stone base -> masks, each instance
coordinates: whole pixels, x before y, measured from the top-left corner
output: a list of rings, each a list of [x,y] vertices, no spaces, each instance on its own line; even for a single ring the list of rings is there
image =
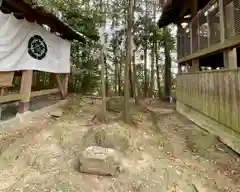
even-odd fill
[[[179,101],[177,101],[177,111],[185,116],[194,123],[200,127],[206,130],[212,134],[217,136],[222,142],[231,148],[235,151],[240,154],[240,134],[228,127],[227,127],[211,118],[184,104]]]

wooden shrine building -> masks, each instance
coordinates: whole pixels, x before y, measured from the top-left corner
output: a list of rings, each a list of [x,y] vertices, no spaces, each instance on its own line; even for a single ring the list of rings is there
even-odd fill
[[[47,11],[43,8],[28,4],[23,0],[1,0],[0,3],[0,88],[1,92],[0,99],[0,113],[4,106],[14,102],[19,106],[19,113],[23,113],[29,110],[29,103],[31,98],[38,96],[57,93],[61,94],[62,98],[65,98],[67,94],[68,80],[68,76],[70,72],[70,53],[71,41],[76,40],[84,43],[86,38],[85,36],[77,32],[55,15]],[[39,73],[47,73],[49,78],[48,85],[45,89],[36,88],[39,81]],[[12,91],[12,87],[18,84],[19,82],[19,88]]]
[[[159,21],[159,27],[164,27],[171,23],[175,23],[178,27],[177,38],[177,53],[178,57],[179,73],[177,77],[177,110],[181,113],[185,115],[194,122],[203,128],[216,135],[226,144],[239,153],[240,153],[240,56],[240,0],[172,0],[165,3],[163,10],[162,15]]]

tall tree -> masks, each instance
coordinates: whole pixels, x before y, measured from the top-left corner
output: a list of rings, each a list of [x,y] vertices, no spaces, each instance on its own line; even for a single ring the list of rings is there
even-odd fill
[[[125,65],[124,78],[124,120],[126,123],[130,123],[131,119],[130,118],[129,103],[129,68],[131,64],[132,42],[132,30],[133,12],[133,0],[128,0],[128,10],[127,35],[127,52]]]
[[[147,13],[148,7],[148,2],[149,1],[145,0],[145,14],[144,23],[145,27],[144,42],[144,97],[147,97],[148,95],[148,79],[147,75],[148,77],[147,68],[147,62],[148,46],[148,39],[147,35],[148,36],[147,32],[148,18],[148,11]]]
[[[155,77],[155,71],[154,67],[155,59],[155,51],[156,39],[157,41],[156,36],[156,28],[154,25],[152,33],[154,34],[152,34],[153,38],[152,36],[151,47],[151,74],[150,85],[149,96],[152,97],[153,97]],[[156,2],[153,2],[153,24],[156,24]]]
[[[164,78],[164,95],[165,99],[169,100],[169,98],[171,95],[171,84],[172,86],[171,79],[172,77],[171,72],[171,65],[172,63],[170,51],[171,51],[170,46],[170,38],[171,36],[169,31],[167,27],[164,27],[163,30],[163,41],[164,49],[165,61]]]
[[[162,99],[162,92],[161,88],[160,73],[159,59],[158,48],[158,41],[156,41],[155,46],[155,57],[156,55],[155,60],[156,58],[155,62],[156,68],[157,84],[157,95],[159,99]]]
[[[106,99],[106,84],[105,80],[109,80],[108,79],[105,79],[105,74],[107,78],[106,66],[105,51],[106,47],[105,46],[107,39],[106,32],[105,34],[106,26],[106,22],[104,19],[100,25],[101,26],[99,31],[100,35],[101,44],[100,45],[100,54],[101,72],[101,89],[102,103],[100,116],[99,116],[101,121],[106,121],[107,119]],[[103,0],[101,0],[100,8],[100,12],[106,17],[104,4],[103,5]]]

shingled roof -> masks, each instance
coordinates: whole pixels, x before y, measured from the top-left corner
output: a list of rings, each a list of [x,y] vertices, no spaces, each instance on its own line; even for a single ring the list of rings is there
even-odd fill
[[[91,39],[96,40],[99,38],[96,36],[86,36],[78,32],[71,27],[66,23],[62,21],[62,20],[52,13],[48,11],[43,7],[35,6],[31,5],[23,0],[2,0],[2,4],[0,8],[3,13],[12,13],[14,14],[16,18],[21,19],[25,18],[27,21],[31,22],[35,22],[39,24],[40,25],[46,25],[51,28],[51,32],[56,32],[61,35],[60,36],[61,38],[66,39],[71,41],[73,40],[77,40],[84,43],[86,41],[86,37]]]
[[[190,9],[191,1],[194,1],[192,0],[167,0],[165,4],[163,6],[162,13],[159,21],[158,22],[159,29],[166,26],[172,23],[177,24],[175,23],[180,23],[183,18],[182,18],[181,14],[182,12],[184,17],[185,16],[189,15],[191,11]],[[204,8],[210,1],[211,0],[198,0],[198,11]],[[191,19],[190,17],[188,20]]]

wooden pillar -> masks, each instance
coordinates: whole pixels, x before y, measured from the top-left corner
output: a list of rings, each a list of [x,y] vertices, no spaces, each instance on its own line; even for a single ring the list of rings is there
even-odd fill
[[[64,74],[63,82],[63,86],[65,93],[65,97],[67,97],[68,91],[68,86],[69,74]]]
[[[67,97],[68,80],[68,75],[70,74],[64,74],[64,77],[62,78],[60,78],[60,76],[56,74],[55,73],[56,80],[61,93],[61,98],[64,99]]]
[[[192,61],[192,65],[189,69],[188,71],[192,73],[194,73],[198,71],[199,71],[199,59],[193,59]]]
[[[224,16],[225,18],[224,9],[224,5],[223,1],[225,0],[219,0],[219,5],[220,21],[220,39],[222,43],[224,42],[225,38],[225,21]]]
[[[191,54],[195,51],[198,51],[200,48],[200,39],[199,24],[199,16],[197,16],[194,20],[195,25],[193,27],[193,23],[191,21],[189,25],[190,25],[190,40]],[[194,49],[196,50],[193,51],[193,49]]]
[[[25,70],[27,71],[23,71],[22,75],[21,84],[20,93],[22,97],[22,98],[19,104],[19,113],[23,113],[28,111],[29,109],[29,105],[31,93],[32,81],[33,71],[31,70]]]
[[[179,38],[178,45],[179,43],[178,48],[178,53],[180,57],[181,58],[185,56],[185,48],[184,44],[185,38],[185,31],[183,27],[179,24],[178,27],[178,32]]]
[[[230,69],[236,69],[238,67],[237,62],[237,52],[236,48],[232,48],[234,49],[229,49],[225,51],[224,52],[224,67]]]

